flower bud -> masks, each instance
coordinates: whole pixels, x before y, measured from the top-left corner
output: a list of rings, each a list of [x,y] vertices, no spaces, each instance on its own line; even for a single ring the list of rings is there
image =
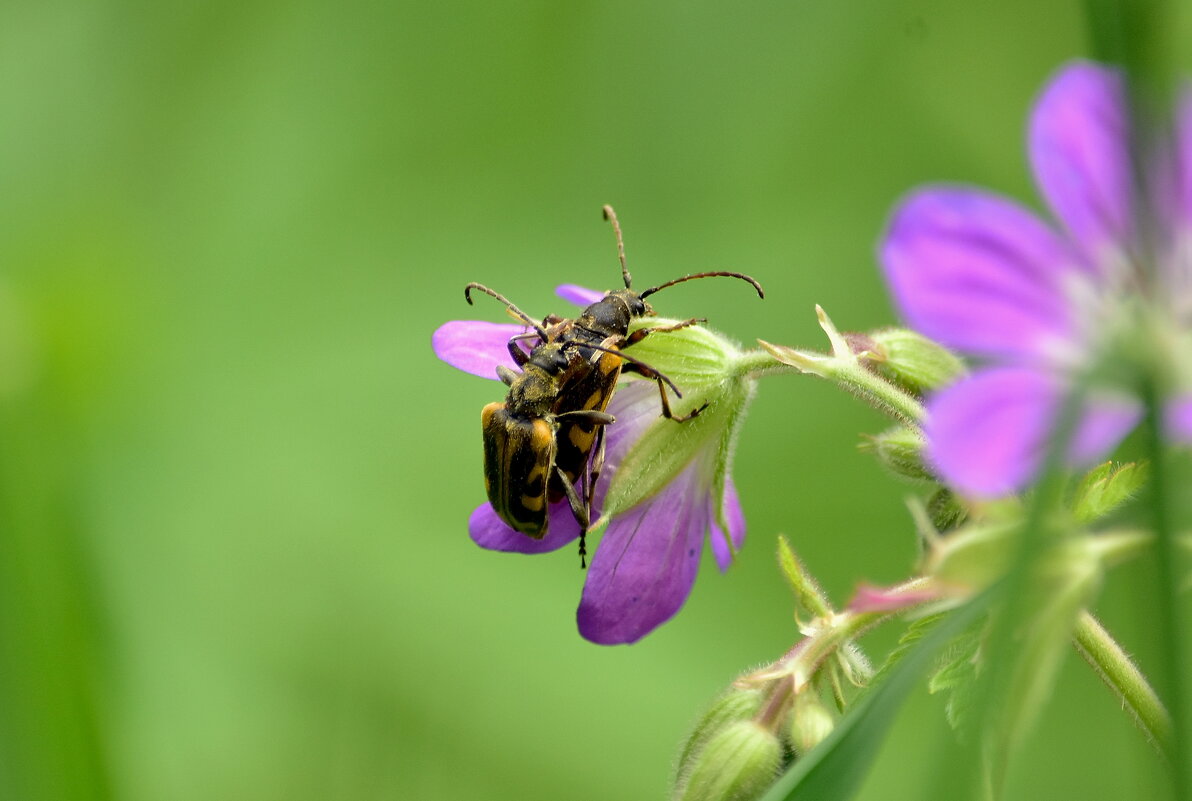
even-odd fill
[[[957,356],[933,341],[915,332],[905,329],[891,328],[872,332],[867,336],[877,347],[871,348],[863,363],[872,370],[888,378],[912,393],[921,396],[927,392],[950,383],[965,372],[964,364]]]
[[[790,739],[792,747],[797,755],[805,754],[825,739],[835,727],[835,717],[813,690],[809,689],[796,695],[790,717]]]
[[[968,511],[952,490],[946,487],[941,487],[928,499],[926,510],[935,531],[944,534],[958,527],[967,520]]]
[[[672,797],[678,801],[751,801],[760,797],[773,782],[782,763],[783,749],[778,737],[770,730],[751,719],[735,722],[723,727],[709,739],[692,761],[689,771],[676,787]]]
[[[864,451],[872,452],[881,464],[897,475],[919,481],[925,480],[935,482],[936,478],[923,462],[922,451],[925,443],[921,434],[907,427],[896,427],[862,442],[859,447]]]
[[[698,755],[709,740],[726,726],[754,717],[759,710],[764,699],[761,690],[732,687],[719,697],[704,714],[690,733],[684,745],[676,766],[676,786],[691,772],[693,758]]]

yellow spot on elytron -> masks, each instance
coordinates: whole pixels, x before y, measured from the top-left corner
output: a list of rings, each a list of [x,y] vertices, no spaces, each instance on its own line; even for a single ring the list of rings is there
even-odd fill
[[[570,432],[569,437],[571,444],[582,451],[587,449],[594,440],[594,435],[583,431],[577,427],[573,427]]]
[[[542,465],[536,465],[529,473],[526,480],[527,483],[532,482],[543,474],[544,471]]]
[[[551,445],[553,438],[553,433],[550,425],[546,421],[539,419],[533,420],[533,430],[531,440],[531,445],[536,452],[547,450]]]
[[[485,405],[482,410],[482,426],[486,428],[488,427],[493,416],[499,411],[504,409],[505,405],[503,403],[496,402]]]
[[[602,399],[604,393],[600,390],[597,390],[587,399],[583,407],[586,409],[594,409],[598,408],[598,405]]]
[[[534,496],[534,497],[523,495],[521,497],[521,505],[528,510],[533,511],[539,511],[543,508],[544,500],[544,496]]]

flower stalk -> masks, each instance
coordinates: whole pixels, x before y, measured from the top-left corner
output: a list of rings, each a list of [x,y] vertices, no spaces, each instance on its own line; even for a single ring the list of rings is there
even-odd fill
[[[1119,700],[1152,745],[1165,759],[1171,753],[1173,725],[1171,716],[1144,675],[1112,636],[1092,614],[1085,610],[1080,613],[1075,627],[1074,646],[1083,659],[1090,665]]]
[[[1168,753],[1172,755],[1171,778],[1174,798],[1178,801],[1186,801],[1192,797],[1192,762],[1186,754],[1188,740],[1187,701],[1187,686],[1184,671],[1181,634],[1187,631],[1180,597],[1180,579],[1176,570],[1186,562],[1174,526],[1168,456],[1164,448],[1163,413],[1158,394],[1158,380],[1154,378],[1144,385],[1143,394],[1147,412],[1145,426],[1151,465],[1151,525],[1157,544],[1155,561],[1158,587],[1154,608],[1159,635],[1164,669],[1162,676],[1167,702],[1174,712],[1171,722]]]
[[[888,381],[864,365],[863,354],[854,353],[845,337],[837,329],[822,307],[816,305],[816,311],[820,325],[828,338],[831,348],[828,354],[796,349],[759,340],[759,344],[778,361],[804,372],[828,379],[902,423],[916,427],[922,424],[924,416],[923,406],[912,394]]]

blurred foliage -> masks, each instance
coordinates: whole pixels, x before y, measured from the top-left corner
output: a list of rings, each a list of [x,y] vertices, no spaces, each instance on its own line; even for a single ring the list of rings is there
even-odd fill
[[[0,10],[0,613],[0,797],[30,799],[589,799],[662,797],[679,739],[702,705],[742,669],[781,653],[795,637],[788,594],[770,555],[781,531],[839,603],[858,581],[898,581],[914,561],[915,535],[899,487],[854,446],[879,417],[812,379],[766,380],[745,431],[735,471],[751,532],[740,562],[723,577],[708,563],[684,612],[638,646],[602,649],[577,637],[573,614],[582,582],[572,551],[531,558],[481,552],[466,538],[466,516],[482,499],[478,411],[501,387],[450,370],[430,353],[429,332],[450,317],[502,318],[497,304],[464,306],[462,285],[483,280],[535,315],[560,309],[551,287],[567,281],[605,289],[618,283],[612,239],[598,212],[607,201],[620,212],[631,270],[645,283],[700,269],[744,269],[764,282],[767,301],[695,282],[658,299],[662,314],[703,316],[740,339],[820,347],[812,304],[821,303],[843,329],[860,330],[893,323],[871,252],[897,195],[925,180],[969,181],[1032,198],[1022,145],[1024,114],[1043,79],[1064,60],[1089,51],[1078,3],[905,2],[631,3],[132,3],[10,0]],[[1055,703],[1009,785],[1015,799],[1136,797],[1154,769],[1149,752],[1090,672],[1068,660]],[[861,797],[912,798],[939,773],[948,738],[939,703],[922,697],[901,718]],[[1131,605],[1130,575],[1098,612],[1127,643],[1146,636]]]

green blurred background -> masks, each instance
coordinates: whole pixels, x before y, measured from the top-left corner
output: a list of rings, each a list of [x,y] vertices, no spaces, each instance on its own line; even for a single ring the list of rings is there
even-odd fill
[[[841,604],[858,581],[896,582],[912,568],[916,547],[901,486],[855,449],[859,433],[882,429],[880,416],[813,379],[773,378],[763,383],[737,454],[736,475],[750,527],[741,560],[723,577],[708,563],[681,615],[633,647],[598,648],[577,636],[573,617],[583,578],[572,549],[533,558],[482,552],[468,540],[465,519],[482,498],[478,413],[502,388],[440,364],[429,349],[430,332],[448,318],[504,319],[496,302],[464,306],[462,285],[482,280],[536,315],[565,310],[551,290],[563,281],[610,289],[619,281],[611,235],[598,210],[612,202],[621,216],[631,268],[643,286],[698,269],[742,269],[766,285],[764,304],[744,288],[700,281],[658,296],[661,313],[704,316],[735,338],[822,347],[812,305],[820,302],[842,328],[860,330],[894,322],[872,255],[886,215],[901,192],[930,179],[976,182],[1036,203],[1021,144],[1030,101],[1056,66],[1090,48],[1078,2],[553,3],[549,2],[119,4],[8,0],[0,9],[0,798],[11,799],[661,799],[679,740],[704,704],[741,671],[779,656],[798,636],[772,553],[781,531]],[[1091,672],[1070,658],[1053,703],[1012,774],[1009,798],[1124,798],[1155,772],[1154,759]],[[908,708],[864,789],[864,799],[917,798],[941,768],[941,703],[923,694]],[[1129,569],[1108,589],[1100,610],[1124,640],[1145,639]]]

